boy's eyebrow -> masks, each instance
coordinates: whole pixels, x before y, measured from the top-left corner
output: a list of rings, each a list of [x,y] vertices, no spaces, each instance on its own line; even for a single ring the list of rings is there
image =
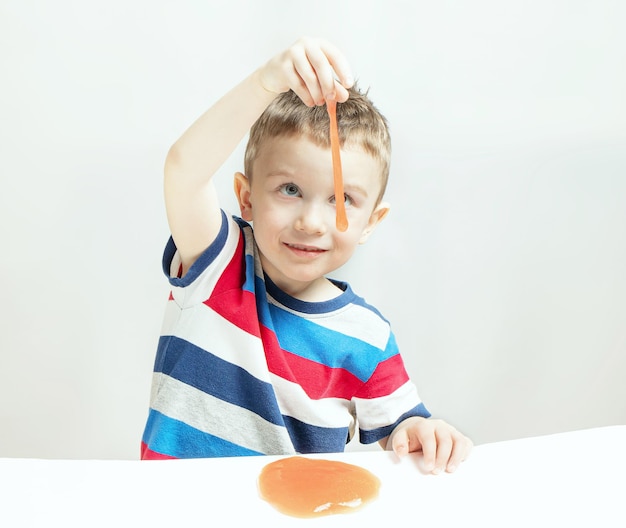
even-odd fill
[[[361,194],[365,196],[369,195],[369,193],[367,188],[361,185],[348,182],[344,181],[343,184],[344,191],[347,195],[351,192],[353,192]]]
[[[273,170],[264,174],[265,178],[290,177],[295,173],[285,168],[281,168]]]

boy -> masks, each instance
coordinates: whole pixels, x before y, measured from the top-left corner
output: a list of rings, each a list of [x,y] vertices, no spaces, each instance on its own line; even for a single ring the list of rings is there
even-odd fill
[[[356,90],[345,57],[327,41],[304,38],[254,72],[206,111],[169,150],[165,166],[165,200],[172,236],[165,251],[163,264],[172,287],[156,358],[149,417],[142,440],[142,458],[178,458],[343,451],[358,425],[361,443],[377,442],[401,456],[411,451],[423,451],[425,467],[432,472],[453,471],[472,449],[471,441],[444,421],[431,419],[407,375],[388,322],[345,284],[325,277],[345,263],[388,213],[389,205],[382,201],[389,169],[390,143],[386,121],[365,95]],[[237,173],[233,182],[242,218],[228,216],[220,207],[211,178],[248,131],[250,136],[245,158],[245,174]],[[336,228],[332,164],[325,101],[336,100],[342,148],[341,156],[348,227],[344,233]]]

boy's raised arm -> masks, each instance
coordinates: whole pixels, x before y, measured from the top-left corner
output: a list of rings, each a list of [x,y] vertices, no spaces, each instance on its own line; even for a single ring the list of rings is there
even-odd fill
[[[259,73],[255,72],[225,95],[195,121],[171,147],[166,158],[164,172],[164,188],[167,216],[171,232],[181,256],[184,273],[216,236],[220,228],[221,216],[218,199],[211,177],[226,160],[247,132],[251,125],[276,95],[266,91],[260,84],[258,79]]]
[[[181,256],[184,273],[214,239],[220,229],[221,217],[219,201],[211,178],[227,159],[256,120],[278,94],[292,89],[308,106],[324,104],[329,97],[344,102],[348,96],[347,90],[353,82],[349,66],[340,51],[331,44],[319,39],[303,38],[258,69],[227,93],[195,121],[171,147],[166,158],[164,173],[164,187],[167,216],[171,232]]]

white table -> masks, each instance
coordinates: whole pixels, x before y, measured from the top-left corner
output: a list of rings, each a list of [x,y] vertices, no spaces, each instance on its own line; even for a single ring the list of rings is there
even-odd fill
[[[412,455],[398,462],[392,453],[359,451],[318,457],[341,460],[367,468],[382,479],[380,496],[361,510],[345,515],[328,516],[317,519],[296,519],[279,513],[258,497],[256,479],[263,466],[278,457],[255,457],[170,461],[0,459],[0,527],[61,527],[197,527],[253,525],[286,526],[364,526],[387,527],[397,524],[419,527],[445,526],[508,527],[548,526],[553,527],[626,527],[626,426],[613,426],[476,446],[470,458],[455,473],[436,476],[422,474],[419,469],[420,455]]]

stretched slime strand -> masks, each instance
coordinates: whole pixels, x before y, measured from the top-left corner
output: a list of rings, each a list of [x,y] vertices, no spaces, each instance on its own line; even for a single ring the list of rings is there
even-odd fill
[[[334,182],[334,189],[336,209],[336,226],[339,231],[346,231],[348,227],[348,223],[345,208],[342,169],[341,165],[339,137],[336,110],[336,100],[326,100],[327,111],[330,119],[330,141],[332,157]]]

